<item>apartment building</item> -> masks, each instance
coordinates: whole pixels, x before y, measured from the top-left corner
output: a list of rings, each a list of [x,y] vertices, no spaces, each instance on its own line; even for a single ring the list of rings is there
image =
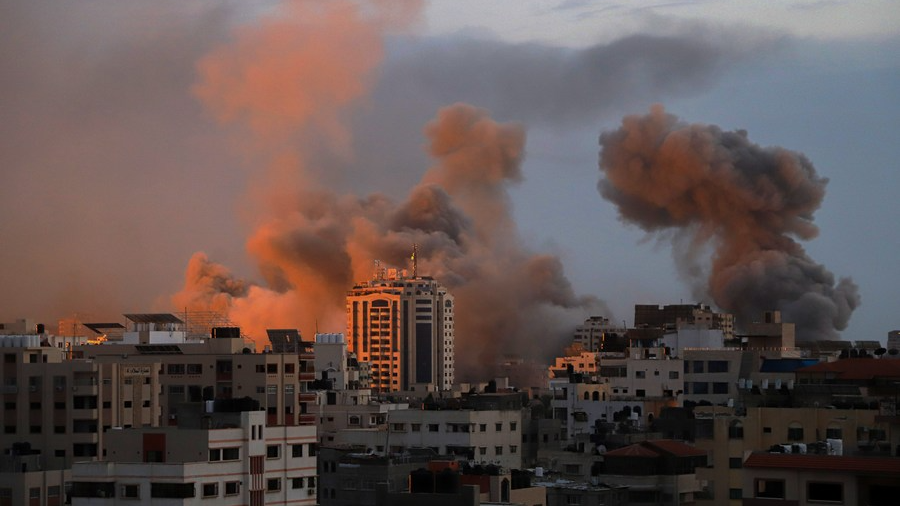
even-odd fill
[[[117,504],[160,503],[186,505],[216,504],[225,506],[281,504],[317,505],[316,437],[314,426],[266,426],[266,414],[258,410],[233,413],[212,412],[187,420],[179,427],[138,428],[109,431],[109,449],[103,461],[76,463],[73,467],[71,496],[73,506],[105,506]]]
[[[454,297],[438,282],[428,277],[407,277],[392,269],[387,274],[379,273],[374,280],[355,285],[347,294],[347,336],[350,350],[362,361],[370,363],[370,387],[378,392],[450,390],[455,380]]]

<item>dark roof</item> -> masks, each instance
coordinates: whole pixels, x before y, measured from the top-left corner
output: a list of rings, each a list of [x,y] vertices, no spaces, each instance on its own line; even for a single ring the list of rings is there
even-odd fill
[[[603,455],[608,456],[658,457],[666,455],[671,455],[679,457],[685,457],[706,456],[707,452],[679,441],[661,439],[663,440],[648,440],[610,451]]]
[[[173,323],[180,324],[184,322],[172,314],[164,313],[159,313],[155,314],[125,314],[124,316],[130,321],[137,323]]]
[[[837,380],[868,380],[878,377],[889,377],[900,378],[900,361],[869,358],[848,358],[830,362],[825,362],[795,370],[799,374],[833,374]]]
[[[859,474],[886,474],[900,476],[900,459],[885,457],[863,457],[809,454],[752,453],[744,463],[742,467],[757,468],[806,470],[837,471]]]

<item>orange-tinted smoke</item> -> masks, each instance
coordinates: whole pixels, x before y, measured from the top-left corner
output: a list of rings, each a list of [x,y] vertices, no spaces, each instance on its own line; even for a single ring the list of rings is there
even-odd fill
[[[218,295],[213,287],[222,286],[223,270],[202,257],[193,261],[185,288],[175,299],[227,309],[228,315],[250,335],[264,339],[266,327],[298,327],[307,337],[317,330],[332,332],[345,330],[345,293],[356,282],[371,278],[376,258],[387,265],[405,268],[414,244],[419,244],[419,273],[436,277],[454,293],[457,303],[458,368],[462,376],[482,379],[495,371],[505,352],[534,357],[554,353],[559,341],[570,337],[565,330],[601,304],[594,298],[576,297],[557,257],[530,253],[521,243],[511,213],[508,188],[520,180],[525,138],[522,126],[495,122],[486,111],[462,103],[443,108],[425,129],[434,163],[404,202],[397,203],[382,195],[338,195],[326,189],[321,176],[333,167],[315,165],[328,157],[309,157],[306,148],[344,153],[350,130],[343,125],[348,111],[364,99],[370,79],[382,56],[382,33],[397,26],[384,20],[409,19],[396,13],[397,3],[303,2],[288,5],[281,15],[240,31],[234,44],[217,51],[200,63],[201,82],[195,92],[221,120],[247,126],[257,158],[264,158],[266,171],[254,193],[266,204],[247,243],[248,252],[257,261],[263,281],[239,294]]]
[[[237,30],[234,41],[213,51],[198,63],[199,82],[194,87],[195,94],[220,121],[247,130],[246,142],[254,167],[264,167],[249,190],[251,221],[258,224],[247,244],[248,253],[257,260],[266,284],[248,287],[240,297],[211,294],[209,287],[219,285],[216,271],[222,269],[199,255],[191,260],[184,289],[173,297],[175,307],[187,305],[224,311],[252,337],[264,340],[266,327],[298,327],[311,337],[318,323],[331,331],[340,330],[342,321],[334,311],[352,278],[347,254],[342,254],[345,233],[340,211],[318,216],[305,216],[302,211],[309,210],[315,215],[320,198],[330,202],[333,195],[311,190],[327,167],[313,167],[303,152],[307,146],[324,145],[335,153],[348,150],[350,132],[344,125],[349,108],[366,96],[375,70],[383,58],[383,33],[402,27],[417,18],[419,1],[376,2],[296,0],[282,2],[273,13]]]
[[[832,338],[847,325],[851,313],[859,303],[856,284],[844,278],[836,284],[832,273],[812,260],[795,239],[812,239],[819,233],[812,216],[824,197],[827,179],[820,177],[811,163],[803,155],[780,148],[765,148],[750,142],[745,131],[726,132],[713,125],[685,124],[655,105],[648,115],[624,117],[620,129],[602,134],[600,166],[605,178],[598,184],[602,196],[617,205],[621,218],[651,232],[675,231],[674,255],[681,272],[695,279],[702,274],[697,256],[707,244],[714,250],[710,271],[703,288],[719,307],[736,314],[743,323],[758,320],[764,310],[780,309],[797,326],[799,338],[813,339]]]

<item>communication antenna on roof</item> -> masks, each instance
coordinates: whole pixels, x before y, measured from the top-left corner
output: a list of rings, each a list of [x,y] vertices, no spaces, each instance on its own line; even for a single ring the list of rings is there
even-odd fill
[[[411,258],[411,259],[413,263],[413,278],[417,278],[417,259],[418,247],[417,243],[414,243],[413,252]]]

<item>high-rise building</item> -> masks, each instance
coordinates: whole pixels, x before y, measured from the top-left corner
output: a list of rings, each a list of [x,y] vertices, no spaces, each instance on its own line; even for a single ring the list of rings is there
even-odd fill
[[[371,390],[382,392],[435,389],[450,390],[454,380],[454,299],[442,285],[430,277],[408,277],[391,269],[386,275],[380,271],[373,280],[355,285],[347,294],[347,333],[350,349],[359,359],[371,365]]]

